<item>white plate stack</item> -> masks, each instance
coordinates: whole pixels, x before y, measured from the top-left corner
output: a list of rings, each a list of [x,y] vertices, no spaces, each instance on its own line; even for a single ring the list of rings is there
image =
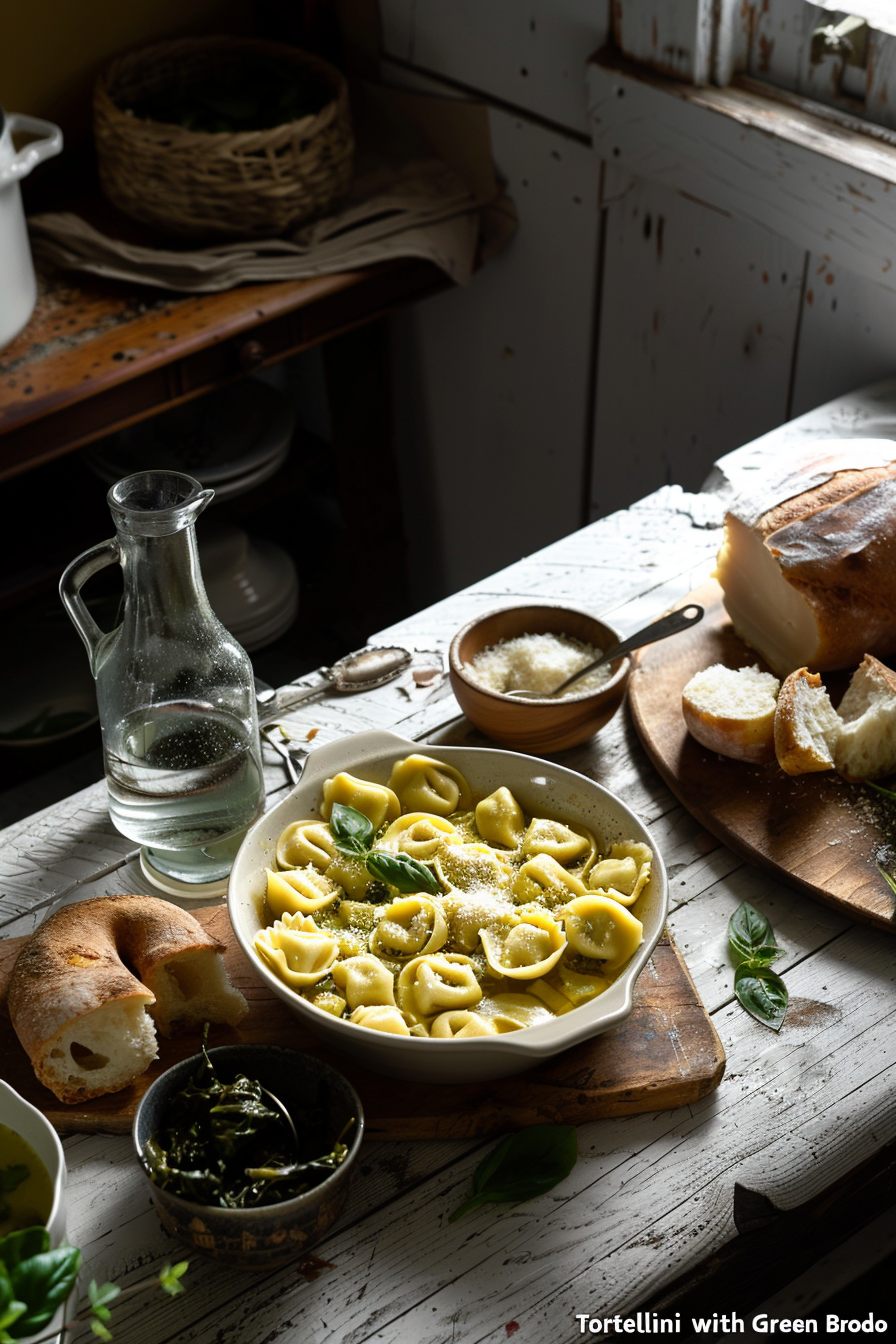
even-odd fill
[[[294,563],[284,550],[270,541],[250,538],[244,530],[233,525],[203,520],[198,531],[201,568],[210,603],[218,618],[248,652],[263,648],[281,636],[295,620],[298,609],[299,585]]]
[[[90,469],[109,485],[135,472],[149,469],[182,471],[215,491],[215,503],[245,492],[272,476],[288,457],[295,426],[295,413],[282,393],[255,378],[246,378],[125,429],[86,450],[83,457]]]

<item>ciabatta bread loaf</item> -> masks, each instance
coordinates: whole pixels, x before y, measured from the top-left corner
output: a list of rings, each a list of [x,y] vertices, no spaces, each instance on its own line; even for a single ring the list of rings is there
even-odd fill
[[[774,742],[778,763],[787,774],[795,775],[832,770],[834,766],[833,747],[842,727],[841,721],[834,709],[819,675],[802,668],[790,674],[783,682],[779,693],[774,723]]]
[[[888,440],[819,441],[797,452],[784,450],[773,466],[750,461],[731,454],[731,485],[739,491],[725,518],[725,534],[715,573],[736,632],[782,677],[803,666],[821,671],[855,666],[867,651],[882,658],[896,652],[896,443]]]
[[[692,676],[682,692],[682,710],[689,732],[701,744],[720,754],[755,764],[762,764],[775,758],[774,729],[776,701],[779,685],[777,678],[756,666],[733,669],[716,664]]]
[[[245,999],[230,983],[222,962],[223,946],[206,932],[193,916],[162,899],[133,895],[101,897],[62,908],[44,922],[23,947],[11,972],[8,1003],[11,1021],[40,1081],[65,1103],[75,1103],[124,1088],[144,1071],[157,1053],[153,1016],[162,1033],[211,1021],[235,1025],[248,1011]]]

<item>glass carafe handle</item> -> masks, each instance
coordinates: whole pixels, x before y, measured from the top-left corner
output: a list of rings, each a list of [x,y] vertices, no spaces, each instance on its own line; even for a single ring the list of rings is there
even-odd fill
[[[120,563],[120,551],[117,539],[110,539],[95,546],[80,555],[68,565],[61,578],[59,588],[61,599],[87,650],[93,675],[97,674],[97,658],[101,641],[104,637],[104,633],[94,620],[80,594],[81,589],[88,579],[100,569],[114,563]]]

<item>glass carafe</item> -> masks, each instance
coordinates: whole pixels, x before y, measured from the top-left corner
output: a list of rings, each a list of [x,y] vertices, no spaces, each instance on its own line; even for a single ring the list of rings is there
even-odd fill
[[[167,470],[135,473],[112,487],[107,496],[117,535],[79,556],[67,568],[60,582],[61,599],[85,644],[96,684],[111,819],[119,831],[143,845],[144,869],[177,883],[204,884],[226,878],[245,829],[263,809],[264,790],[253,674],[248,656],[212,612],[201,577],[194,522],[214,495],[189,476]],[[97,626],[79,593],[85,581],[102,567],[115,563],[122,567],[124,591],[121,625],[106,634]]]

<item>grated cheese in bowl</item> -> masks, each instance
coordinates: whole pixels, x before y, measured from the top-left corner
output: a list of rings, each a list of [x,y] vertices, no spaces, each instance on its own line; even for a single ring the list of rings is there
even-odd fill
[[[464,664],[464,672],[474,684],[491,691],[501,693],[524,689],[548,694],[576,672],[601,656],[602,650],[563,634],[545,633],[527,633],[508,640],[502,640],[481,650],[469,663]],[[613,675],[613,665],[608,663],[574,684],[558,698],[587,695],[599,690]]]

